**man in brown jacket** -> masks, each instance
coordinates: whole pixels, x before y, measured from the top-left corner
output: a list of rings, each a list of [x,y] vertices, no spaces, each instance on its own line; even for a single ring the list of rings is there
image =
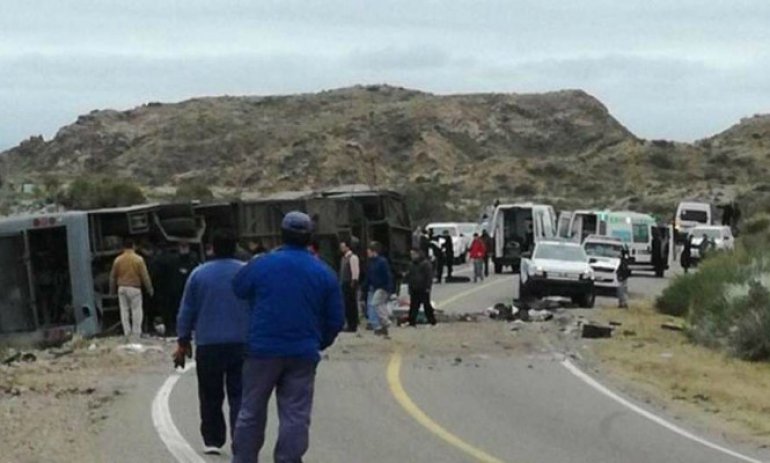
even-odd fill
[[[131,238],[126,238],[124,242],[124,252],[114,261],[110,277],[110,287],[112,295],[117,292],[124,335],[137,337],[141,336],[143,315],[142,298],[142,285],[151,297],[154,291],[144,259],[135,252],[134,243]]]

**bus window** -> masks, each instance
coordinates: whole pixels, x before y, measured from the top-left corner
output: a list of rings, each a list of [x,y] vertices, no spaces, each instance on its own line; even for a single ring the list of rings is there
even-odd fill
[[[633,243],[648,243],[650,239],[650,226],[647,224],[633,224]]]

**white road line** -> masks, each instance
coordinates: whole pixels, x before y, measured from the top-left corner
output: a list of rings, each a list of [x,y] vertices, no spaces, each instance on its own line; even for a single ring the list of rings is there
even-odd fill
[[[152,417],[154,426],[160,438],[169,451],[179,463],[205,463],[205,461],[189,444],[180,433],[173,420],[169,406],[169,399],[174,386],[184,373],[195,367],[195,362],[190,362],[182,372],[178,372],[169,376],[158,391],[152,403]]]
[[[584,372],[570,361],[566,359],[561,362],[567,370],[597,391],[653,422],[683,437],[707,447],[735,458],[750,463],[764,463],[761,461],[726,448],[695,435],[656,415],[636,405],[624,398],[613,392],[590,376]]]

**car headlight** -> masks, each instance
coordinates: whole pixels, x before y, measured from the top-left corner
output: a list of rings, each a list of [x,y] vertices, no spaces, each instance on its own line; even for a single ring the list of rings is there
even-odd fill
[[[539,267],[535,267],[533,275],[537,277],[545,277],[546,275],[546,273],[543,267],[537,266]]]
[[[593,271],[586,271],[581,274],[580,277],[581,280],[594,280],[594,275]]]

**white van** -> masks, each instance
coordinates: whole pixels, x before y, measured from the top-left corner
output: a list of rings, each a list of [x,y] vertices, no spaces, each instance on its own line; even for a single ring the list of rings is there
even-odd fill
[[[506,266],[511,267],[514,272],[519,269],[522,255],[531,253],[536,243],[543,239],[553,239],[556,234],[556,213],[552,206],[532,203],[500,204],[495,209],[490,224],[492,237],[495,244],[493,258],[495,273],[501,273]]]
[[[562,237],[582,244],[588,236],[593,235],[608,236],[607,225],[607,217],[610,211],[590,210],[577,210],[569,215],[569,224],[566,228],[566,234]],[[560,229],[562,233],[565,233],[564,223],[560,222]],[[563,213],[563,217],[566,220],[567,215]]]
[[[662,277],[669,266],[669,262],[673,259],[673,247],[668,243],[671,234],[667,227],[658,227],[655,219],[651,215],[630,211],[616,211],[581,210],[573,212],[567,234],[563,237],[582,244],[587,237],[592,235],[619,238],[629,250],[631,263],[636,266],[652,267],[658,277]],[[657,259],[657,268],[654,264],[652,256],[653,252],[653,239],[655,234],[659,234],[661,247],[658,251],[661,255],[661,259]]]
[[[715,217],[714,208],[710,203],[691,201],[684,201],[679,203],[674,220],[674,227],[679,241],[688,234],[690,229],[697,226],[704,226],[713,225]]]

